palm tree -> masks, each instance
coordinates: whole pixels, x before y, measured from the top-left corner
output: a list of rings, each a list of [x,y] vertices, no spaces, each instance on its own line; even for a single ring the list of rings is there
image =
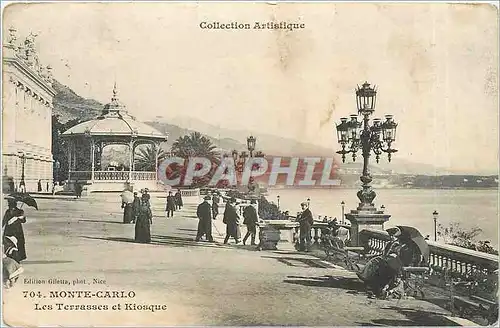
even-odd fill
[[[197,132],[192,132],[191,134],[180,137],[174,142],[171,148],[171,151],[174,156],[186,159],[192,157],[203,157],[208,159],[212,162],[212,167],[209,173],[203,177],[198,177],[194,179],[192,187],[201,186],[208,184],[220,161],[215,151],[215,145],[213,145],[210,139]],[[185,171],[180,174],[184,175]]]
[[[192,132],[191,134],[180,137],[173,143],[171,150],[174,156],[183,158],[194,157],[204,157],[212,160],[216,158],[216,154],[214,150],[216,147],[212,143],[210,139],[204,136],[198,132]]]
[[[138,153],[135,158],[135,171],[155,171],[158,164],[165,158],[166,154],[164,150],[153,145],[149,145],[143,148],[139,148]]]

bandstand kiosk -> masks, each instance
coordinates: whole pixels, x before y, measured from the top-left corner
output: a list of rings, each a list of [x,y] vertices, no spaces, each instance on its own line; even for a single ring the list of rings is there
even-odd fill
[[[129,115],[123,104],[118,100],[116,87],[115,83],[111,102],[105,105],[101,115],[93,119],[79,124],[65,131],[61,136],[66,139],[68,146],[68,160],[69,164],[68,189],[74,190],[76,183],[86,185],[87,192],[104,191],[121,191],[128,186],[136,190],[148,188],[152,191],[165,189],[163,185],[159,182],[157,173],[158,165],[156,160],[155,171],[135,171],[135,152],[138,146],[148,144],[155,148],[157,155],[161,143],[167,141],[167,136],[150,126],[137,121],[133,116]],[[103,149],[111,145],[126,145],[129,149],[129,155],[128,162],[118,169],[109,166],[105,168],[101,164]]]

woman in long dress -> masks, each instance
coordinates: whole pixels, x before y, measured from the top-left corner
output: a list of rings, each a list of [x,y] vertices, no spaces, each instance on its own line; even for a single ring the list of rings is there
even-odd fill
[[[403,246],[398,239],[402,232],[397,228],[392,228],[387,230],[392,240],[386,245],[382,255],[372,258],[361,271],[356,274],[375,295],[377,297],[382,297],[387,286],[388,286],[393,282],[402,266],[400,258],[400,251]]]
[[[150,228],[152,221],[152,214],[149,203],[149,200],[142,196],[141,200],[135,226],[135,241],[139,243],[151,243],[151,238]]]
[[[12,236],[16,238],[17,242],[17,254],[12,258],[18,262],[26,259],[25,240],[22,224],[26,222],[26,218],[22,209],[17,208],[17,201],[8,197],[8,208],[5,213],[3,219],[2,225],[4,228],[4,237],[8,236]]]
[[[134,217],[133,204],[131,203],[122,202],[122,208],[124,208],[123,223],[125,223],[127,224],[133,221],[134,219]]]

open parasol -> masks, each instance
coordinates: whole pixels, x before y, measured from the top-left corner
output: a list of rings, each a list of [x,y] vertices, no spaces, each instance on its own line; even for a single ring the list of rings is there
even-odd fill
[[[122,202],[129,204],[133,203],[134,199],[134,195],[131,191],[127,190],[126,190],[121,193]]]
[[[26,204],[28,206],[33,207],[38,210],[38,206],[36,201],[32,196],[27,193],[23,193],[15,192],[17,193],[13,193],[6,196],[5,199],[9,200],[10,199]]]
[[[407,226],[397,226],[401,231],[401,236],[399,236],[399,239],[404,242],[405,241],[410,242],[417,247],[423,257],[425,263],[429,263],[429,247],[426,241],[419,231],[416,228]]]

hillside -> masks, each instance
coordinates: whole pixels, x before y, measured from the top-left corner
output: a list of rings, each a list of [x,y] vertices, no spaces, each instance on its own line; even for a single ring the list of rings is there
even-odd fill
[[[257,139],[256,148],[268,155],[305,157],[309,156],[320,157],[330,157],[336,155],[334,150],[301,142],[296,140],[265,133],[255,133],[251,131],[235,130],[209,124],[199,119],[186,116],[178,117],[168,120],[161,116],[157,116],[154,121],[150,121],[145,123],[168,135],[168,142],[162,147],[167,151],[177,138],[195,131],[200,132],[211,140],[216,147],[228,150],[236,149],[240,151],[246,150],[246,138],[250,135],[254,135]],[[54,107],[53,114],[59,116],[59,121],[64,122],[75,118],[86,120],[96,117],[100,114],[104,105],[95,100],[81,97],[68,87],[54,80],[53,88],[58,92],[53,101]],[[406,174],[435,176],[436,175],[459,174],[465,172],[454,172],[445,168],[434,167],[428,164],[416,163],[400,158],[396,155],[390,164],[383,155],[379,164],[372,163],[371,168],[372,174]],[[352,163],[348,158],[345,164],[340,163],[340,168],[345,170],[344,174],[359,174],[362,170],[362,158],[358,158],[357,163]]]
[[[95,117],[100,114],[104,105],[97,101],[92,99],[86,99],[78,95],[68,87],[55,80],[52,85],[57,94],[53,99],[53,115],[58,115],[61,122],[66,122],[74,118],[77,118],[83,120],[87,120]]]

